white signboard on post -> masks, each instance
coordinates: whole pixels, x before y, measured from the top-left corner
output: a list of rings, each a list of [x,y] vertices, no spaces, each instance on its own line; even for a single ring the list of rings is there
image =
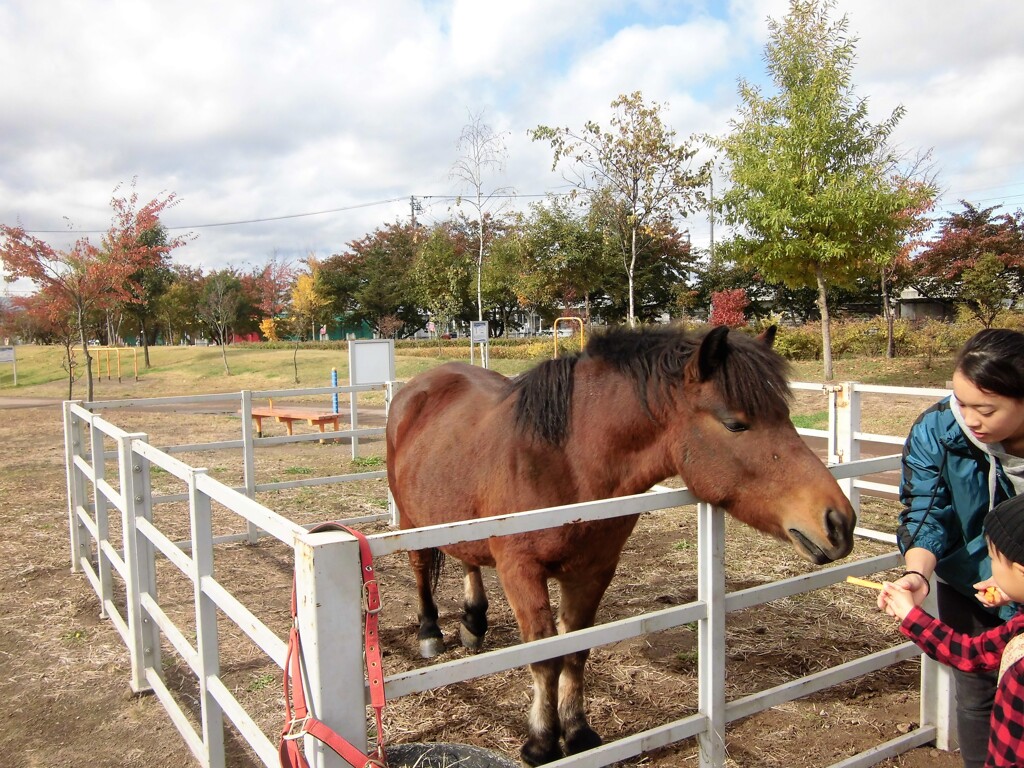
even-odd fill
[[[349,340],[349,385],[378,384],[396,380],[395,370],[394,341],[390,339],[376,339],[372,340]],[[350,415],[351,429],[356,430],[358,426],[357,393],[353,391],[350,395]],[[353,460],[358,456],[358,439],[353,435],[351,442]]]
[[[470,351],[470,362],[473,363],[473,349],[475,344],[481,344],[481,365],[485,368],[489,368],[489,357],[488,353],[489,335],[488,331],[489,327],[488,321],[470,321],[470,334],[471,338]]]
[[[474,343],[486,343],[488,339],[488,321],[471,321],[471,341]]]
[[[17,377],[16,356],[15,347],[11,346],[0,346],[0,363],[11,363],[13,370],[13,383],[16,388],[17,385]]]
[[[395,380],[394,341],[390,339],[375,339],[349,341],[349,363],[350,385],[371,384],[382,383]]]

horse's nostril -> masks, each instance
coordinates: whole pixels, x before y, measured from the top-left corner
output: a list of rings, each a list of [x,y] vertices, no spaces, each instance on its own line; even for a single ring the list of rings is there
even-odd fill
[[[826,513],[826,525],[830,541],[837,546],[845,545],[849,540],[851,532],[851,527],[846,517],[838,510],[834,508],[829,508]]]

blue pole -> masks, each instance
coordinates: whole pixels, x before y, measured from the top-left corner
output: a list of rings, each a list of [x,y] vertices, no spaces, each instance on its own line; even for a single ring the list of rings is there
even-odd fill
[[[339,413],[339,400],[338,393],[334,392],[332,397],[333,413]],[[338,376],[336,367],[331,369],[331,387],[338,387]]]

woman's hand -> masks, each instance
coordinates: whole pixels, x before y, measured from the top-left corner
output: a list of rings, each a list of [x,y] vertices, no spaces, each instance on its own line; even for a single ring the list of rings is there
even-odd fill
[[[901,622],[911,611],[918,604],[912,592],[896,583],[884,582],[878,601],[880,609],[889,615],[898,618]]]
[[[996,607],[1011,603],[1012,599],[998,587],[993,578],[990,578],[972,585],[976,591],[976,597],[980,602],[989,607]]]

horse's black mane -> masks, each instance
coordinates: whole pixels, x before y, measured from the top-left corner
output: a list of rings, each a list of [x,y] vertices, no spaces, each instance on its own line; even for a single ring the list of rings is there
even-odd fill
[[[569,415],[576,363],[583,357],[602,359],[632,381],[638,398],[644,409],[652,419],[651,396],[660,404],[682,384],[684,367],[705,334],[688,333],[671,325],[637,328],[613,327],[591,336],[582,354],[543,362],[515,379],[510,386],[510,395],[516,397],[514,412],[517,427],[525,433],[532,432],[552,445],[563,445],[569,433]],[[728,354],[724,365],[718,368],[712,378],[731,409],[772,418],[787,416],[790,393],[788,363],[763,343],[741,332],[730,332],[727,337]]]

